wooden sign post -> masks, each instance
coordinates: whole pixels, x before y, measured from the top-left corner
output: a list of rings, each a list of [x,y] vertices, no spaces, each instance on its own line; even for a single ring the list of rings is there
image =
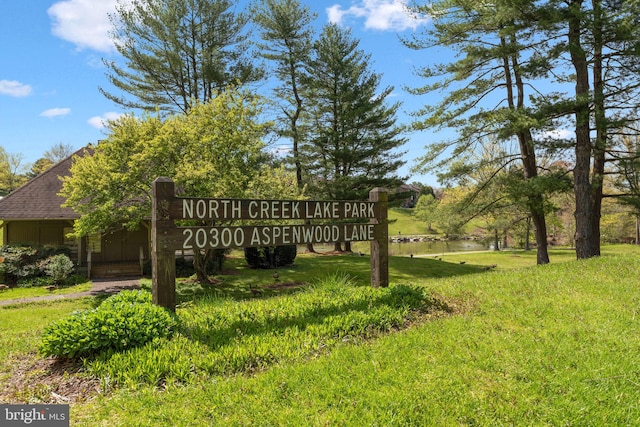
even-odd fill
[[[388,234],[387,205],[388,197],[387,192],[380,188],[376,188],[370,191],[369,196],[370,201],[378,204],[380,207],[378,216],[370,219],[370,223],[380,226],[380,234],[376,240],[372,240],[370,244],[371,280],[371,285],[375,287],[386,287],[389,285],[388,278]]]
[[[152,198],[152,258],[153,302],[175,311],[175,250],[193,250],[239,248],[264,246],[297,245],[312,243],[329,243],[353,241],[371,241],[371,286],[388,286],[388,243],[387,194],[383,189],[377,188],[371,191],[369,201],[254,200],[175,197],[175,185],[170,179],[162,177],[153,181]],[[174,220],[191,220],[215,223],[235,221],[249,222],[280,221],[275,225],[203,226],[177,227]],[[322,220],[322,224],[308,224],[309,220]],[[361,221],[369,218],[368,224]]]
[[[153,181],[152,196],[152,297],[154,303],[174,311],[176,306],[175,283],[176,276],[175,263],[175,249],[167,239],[168,231],[176,226],[170,216],[169,208],[175,197],[175,185],[170,179],[161,177]]]

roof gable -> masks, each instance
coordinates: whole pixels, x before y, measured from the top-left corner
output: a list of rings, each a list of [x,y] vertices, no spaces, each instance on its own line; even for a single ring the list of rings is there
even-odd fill
[[[70,176],[70,169],[74,156],[82,156],[87,148],[82,148],[73,154],[26,183],[0,200],[0,220],[31,220],[54,219],[76,219],[81,216],[70,208],[64,208],[60,205],[66,200],[58,195],[62,187],[61,176]]]

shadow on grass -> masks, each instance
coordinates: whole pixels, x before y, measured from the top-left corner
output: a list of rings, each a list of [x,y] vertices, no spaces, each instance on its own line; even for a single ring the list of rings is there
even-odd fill
[[[250,307],[238,314],[238,318],[230,322],[221,322],[221,326],[214,326],[208,321],[201,322],[197,321],[190,325],[183,325],[183,333],[191,339],[205,345],[213,351],[230,344],[239,337],[256,336],[268,334],[279,336],[290,330],[306,331],[316,325],[323,325],[333,333],[341,336],[353,333],[360,335],[401,326],[405,321],[409,312],[450,311],[446,305],[430,298],[423,288],[398,285],[374,293],[366,292],[355,292],[346,299],[343,294],[339,297],[340,289],[321,289],[317,291],[318,298],[302,302],[301,309],[287,312],[279,307],[270,306],[263,313]],[[378,325],[374,319],[380,317]]]
[[[204,297],[213,296],[238,300],[264,298],[297,292],[318,280],[335,273],[347,274],[355,286],[369,286],[371,271],[369,255],[349,254],[331,255],[316,254],[298,256],[293,265],[271,270],[254,269],[247,266],[243,258],[228,258],[225,262],[225,273],[215,276],[213,285],[201,285],[191,278],[182,278],[177,280],[176,290],[178,305]],[[394,256],[389,258],[389,280],[391,284],[410,283],[423,279],[449,277],[487,272],[487,266],[447,262],[438,258],[417,258]],[[274,278],[276,271],[278,277]]]

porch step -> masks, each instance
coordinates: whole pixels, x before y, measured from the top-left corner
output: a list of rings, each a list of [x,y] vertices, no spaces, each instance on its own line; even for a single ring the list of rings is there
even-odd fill
[[[91,268],[91,278],[103,278],[126,277],[140,277],[141,275],[139,262],[127,262],[125,263],[114,263],[94,264]]]

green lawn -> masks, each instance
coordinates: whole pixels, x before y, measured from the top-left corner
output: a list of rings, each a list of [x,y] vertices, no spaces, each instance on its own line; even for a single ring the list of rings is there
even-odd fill
[[[185,334],[173,340],[86,364],[96,372],[115,366],[134,380],[114,386],[115,377],[102,377],[103,394],[71,407],[72,425],[100,426],[305,425],[378,425],[583,426],[640,425],[640,282],[640,248],[629,246],[605,247],[601,258],[575,262],[572,250],[552,250],[552,265],[535,267],[535,253],[513,252],[448,255],[440,259],[397,257],[389,259],[392,288],[402,285],[426,290],[456,311],[452,315],[408,317],[408,323],[362,335],[314,335],[321,325],[337,326],[373,311],[361,307],[381,308],[386,297],[367,294],[368,256],[300,256],[293,267],[280,272],[280,281],[312,281],[314,285],[296,293],[278,295],[269,272],[249,270],[237,259],[230,261],[228,275],[222,276],[214,291],[186,283],[178,286],[181,304],[177,315],[201,335]],[[5,378],[11,361],[37,348],[38,332],[53,319],[91,304],[91,299],[0,308],[0,316],[17,320],[0,324],[0,341]],[[259,365],[228,370],[219,368],[246,353],[272,355]],[[134,374],[151,371],[155,365],[174,366],[176,372],[167,374],[162,382]],[[316,279],[331,276],[350,279],[338,290]],[[303,352],[304,340],[324,346]],[[253,299],[251,288],[266,291]],[[216,350],[228,358],[213,359]]]
[[[396,207],[394,208],[389,208],[388,213],[388,217],[390,221],[389,228],[389,236],[397,236],[399,231],[403,235],[423,235],[430,234],[426,223],[414,219],[412,214],[413,209]]]
[[[51,295],[63,295],[82,292],[90,290],[92,285],[90,281],[76,285],[62,287],[51,291],[42,286],[24,287],[16,287],[6,290],[0,292],[0,301],[44,296]]]

